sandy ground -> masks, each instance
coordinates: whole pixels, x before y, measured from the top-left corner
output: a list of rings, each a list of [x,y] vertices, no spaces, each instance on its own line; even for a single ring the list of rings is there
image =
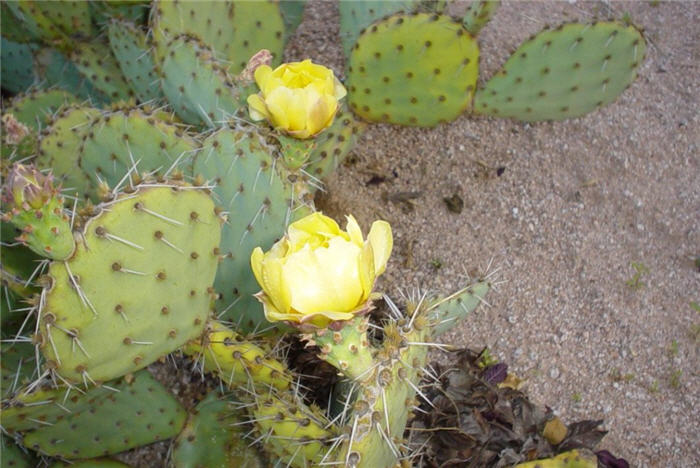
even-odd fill
[[[382,286],[390,293],[400,288],[447,291],[457,288],[466,271],[484,272],[489,263],[503,282],[487,299],[490,304],[445,338],[446,342],[478,348],[487,345],[524,378],[532,398],[553,408],[567,421],[604,417],[609,432],[602,445],[637,466],[691,467],[700,465],[699,426],[700,386],[698,353],[700,314],[691,307],[691,301],[700,302],[700,272],[693,262],[700,253],[700,162],[698,156],[700,72],[700,2],[661,2],[657,5],[640,2],[517,2],[505,2],[495,19],[480,35],[482,77],[489,77],[520,42],[547,24],[605,16],[610,9],[620,18],[625,11],[644,29],[651,44],[639,78],[614,104],[582,118],[564,122],[529,124],[469,116],[428,131],[374,124],[362,138],[349,163],[330,182],[318,206],[338,218],[351,211],[365,227],[378,217],[392,222],[396,247]],[[312,2],[288,55],[295,59],[309,57],[343,71],[337,25],[337,9],[332,2]],[[460,215],[449,211],[443,199],[457,194],[465,203]],[[403,192],[421,193],[412,203],[393,203],[385,196]],[[387,177],[383,183],[367,184],[375,176]]]

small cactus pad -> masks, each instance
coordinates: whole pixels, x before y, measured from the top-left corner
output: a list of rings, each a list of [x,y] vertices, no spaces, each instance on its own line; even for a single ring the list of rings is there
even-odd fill
[[[158,99],[162,96],[158,78],[146,39],[146,34],[131,23],[125,21],[115,20],[108,25],[108,35],[111,48],[124,76],[135,92],[137,98],[142,102]]]
[[[223,257],[217,273],[215,286],[220,295],[217,307],[221,317],[231,321],[245,332],[270,326],[264,317],[262,307],[252,295],[261,289],[251,272],[250,256],[254,248],[260,246],[266,250],[282,236],[288,223],[307,212],[303,203],[305,186],[301,173],[291,173],[284,168],[275,147],[266,143],[264,138],[253,131],[249,133],[230,129],[223,129],[209,136],[203,143],[194,163],[194,173],[217,183],[214,192],[231,221],[223,226],[221,253]]]
[[[92,42],[88,43],[77,43],[72,54],[71,59],[76,65],[81,74],[94,86],[94,88],[103,94],[105,99],[114,102],[122,100],[128,100],[133,94],[133,93],[122,73],[118,63],[111,50],[107,45],[97,42]]]
[[[626,26],[616,22],[601,22],[592,24],[565,24],[556,29],[541,32],[521,45],[508,60],[501,70],[476,93],[474,108],[475,112],[493,116],[514,118],[525,121],[556,120],[578,117],[614,101],[622,91],[634,81],[637,71],[645,56],[646,46],[642,33],[632,26]]]
[[[426,14],[405,15],[398,14],[375,23],[360,36],[350,56],[347,85],[350,93],[349,102],[352,110],[365,120],[415,126],[432,126],[455,119],[467,108],[473,93],[478,71],[478,45],[462,25],[447,16]]]
[[[78,165],[81,147],[91,128],[90,123],[102,115],[98,109],[87,107],[67,107],[58,114],[41,135],[39,142],[39,147],[37,163],[40,168],[52,169],[56,177],[63,181],[63,186],[67,193],[72,194],[77,192],[86,193],[91,185],[91,179],[83,174],[79,169]]]
[[[18,163],[13,166],[8,175],[3,189],[2,198],[4,214],[3,220],[11,223],[22,232],[15,240],[24,244],[37,254],[51,259],[64,260],[68,258],[74,250],[74,242],[68,217],[63,210],[64,199],[60,196],[58,188],[54,186],[51,174],[45,175],[32,166],[26,166]]]
[[[519,464],[514,468],[595,468],[599,467],[596,455],[588,450],[583,449],[581,450],[573,450],[565,452],[551,458],[537,460]]]
[[[139,173],[157,171],[161,174],[191,160],[196,144],[181,128],[160,120],[155,113],[137,109],[126,109],[101,116],[90,123],[90,129],[81,147],[79,164],[83,172],[96,186],[102,180],[112,187],[123,181],[125,176],[130,170]]]
[[[480,304],[490,288],[489,284],[485,282],[479,282],[471,285],[449,296],[434,301],[429,309],[427,318],[430,320],[432,337],[435,337],[451,329],[462,320]]]
[[[134,374],[131,378],[109,383],[111,389],[100,389],[100,397],[90,398],[91,391],[76,398],[89,400],[81,409],[72,411],[50,425],[45,425],[23,435],[23,445],[44,454],[71,459],[87,458],[113,454],[175,436],[185,424],[186,412],[169,392],[145,370]]]
[[[212,285],[217,265],[221,221],[215,212],[212,200],[204,191],[195,187],[173,184],[157,186],[148,183],[129,194],[120,195],[116,200],[97,207],[101,213],[87,222],[73,257],[67,262],[54,262],[50,268],[51,285],[46,293],[40,321],[41,349],[52,367],[65,379],[81,383],[87,378],[96,381],[106,381],[139,369],[201,334],[205,325],[213,292]]]
[[[60,90],[50,90],[46,91],[37,91],[15,97],[6,112],[14,115],[16,119],[31,128],[39,131],[47,125],[51,118],[58,110],[64,106],[78,102],[78,99],[70,93]]]
[[[324,181],[335,171],[349,153],[364,131],[366,124],[358,120],[348,110],[344,102],[339,110],[331,127],[325,130],[314,139],[315,145],[303,170],[312,177]],[[311,186],[316,189],[317,183]]]
[[[284,363],[270,357],[270,350],[251,342],[245,341],[239,334],[217,321],[211,320],[208,324],[206,330],[201,339],[188,343],[183,350],[186,354],[195,355],[197,361],[203,361],[204,370],[218,374],[219,378],[229,387],[233,388],[240,385],[253,387],[258,386],[265,388],[269,386],[282,390],[288,389],[294,380]]]
[[[183,121],[193,124],[205,124],[211,127],[219,126],[233,116],[243,103],[245,99],[221,63],[216,60],[211,51],[203,42],[189,36],[178,36],[168,44],[169,52],[160,65],[163,92],[177,114]]]
[[[12,93],[18,93],[26,90],[38,80],[34,69],[31,45],[13,42],[2,36],[0,47],[0,73],[2,77],[2,89]]]
[[[499,8],[501,3],[500,0],[472,0],[466,11],[463,21],[463,25],[468,32],[474,36],[476,36],[484,26],[488,23]]]
[[[211,2],[159,1],[153,6],[152,24],[157,58],[162,61],[171,50],[172,46],[164,47],[170,40],[181,34],[186,34],[202,42],[231,74],[236,74],[244,69],[250,57],[263,48],[272,52],[274,63],[280,62],[284,46],[284,22],[277,2],[267,1],[228,1]],[[198,69],[192,68],[190,72]]]
[[[261,468],[265,466],[259,454],[254,448],[249,446],[249,442],[243,439],[244,432],[240,423],[241,415],[230,402],[221,399],[216,392],[211,392],[194,410],[189,416],[187,423],[175,441],[172,456],[173,468],[196,468],[200,467],[215,468]]]
[[[399,12],[410,13],[419,1],[413,0],[403,0],[387,1],[365,0],[361,1],[351,0],[341,0],[339,3],[340,25],[340,36],[346,57],[349,57],[352,49],[360,35],[369,26],[374,22],[388,15],[392,15]]]

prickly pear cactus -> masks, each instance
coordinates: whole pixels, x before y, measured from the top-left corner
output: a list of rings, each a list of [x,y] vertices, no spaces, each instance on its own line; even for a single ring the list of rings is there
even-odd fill
[[[488,23],[499,8],[501,3],[500,0],[472,0],[463,19],[463,25],[468,32],[474,36],[476,36],[484,26]]]
[[[432,126],[455,119],[467,108],[473,94],[477,78],[479,53],[477,43],[460,23],[447,16],[422,13],[411,15],[398,14],[379,21],[368,27],[355,44],[349,59],[347,86],[349,93],[349,105],[356,115],[373,122],[384,122],[415,126]]]
[[[306,186],[303,182],[303,174],[288,171],[283,165],[275,147],[267,143],[264,137],[253,129],[243,130],[223,129],[208,137],[203,143],[194,163],[194,172],[215,183],[214,192],[231,221],[224,225],[222,232],[222,260],[217,273],[215,286],[220,295],[217,304],[218,315],[231,321],[243,332],[258,331],[271,326],[264,318],[260,304],[251,296],[259,291],[259,286],[250,272],[250,254],[255,247],[260,246],[267,248],[282,235],[286,226],[297,217],[308,213],[308,201],[305,194]]]
[[[186,425],[175,440],[172,458],[173,468],[194,468],[198,467],[219,468],[235,467],[248,468],[261,468],[265,465],[260,454],[243,439],[244,431],[241,423],[245,417],[240,410],[235,410],[235,405],[215,392],[210,392],[207,396],[192,412],[189,416]]]
[[[41,335],[40,347],[50,367],[66,380],[74,382],[106,381],[140,369],[199,335],[204,329],[213,293],[212,283],[218,262],[221,219],[215,211],[213,202],[203,189],[178,183],[162,184],[146,183],[98,207],[98,215],[86,222],[73,256],[67,262],[55,262],[50,269],[51,286],[45,293],[39,328]]]
[[[92,396],[92,390],[82,394],[76,392],[74,397],[85,402],[80,408],[65,412],[50,425],[43,425],[23,434],[23,445],[42,454],[70,459],[80,459],[108,455],[173,437],[179,433],[185,422],[186,412],[170,393],[145,370],[118,381],[109,383],[109,388],[98,388],[100,394]]]
[[[54,185],[52,176],[43,174],[35,168],[19,164],[15,164],[9,173],[2,196],[4,208],[3,221],[13,224],[22,233],[15,239],[27,246],[37,254],[53,259],[65,260],[73,253],[75,244],[72,233],[69,219],[63,208],[64,201],[58,190]]]
[[[556,120],[578,117],[614,101],[636,78],[637,71],[645,56],[646,45],[641,33],[633,26],[610,21],[591,24],[565,24],[553,30],[543,31],[522,44],[508,60],[501,70],[476,93],[474,108],[475,112],[498,117],[510,117],[525,121]]]

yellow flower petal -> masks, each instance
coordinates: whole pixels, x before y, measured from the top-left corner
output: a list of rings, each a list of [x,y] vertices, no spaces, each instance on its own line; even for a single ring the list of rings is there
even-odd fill
[[[264,101],[259,95],[255,94],[248,96],[247,101],[249,108],[249,112],[251,119],[257,121],[271,118]]]
[[[363,235],[360,227],[355,218],[351,215],[347,215],[346,218],[347,221],[346,226],[346,230],[349,236],[350,240],[358,246],[362,246],[364,243]]]
[[[338,100],[339,100],[346,96],[347,92],[346,88],[345,88],[339,80],[334,76],[333,75],[334,85],[334,97]]]
[[[290,285],[283,280],[283,268],[284,260],[282,259],[267,257],[263,259],[261,271],[262,271],[262,284],[263,290],[277,310],[281,313],[285,313],[290,310],[291,296]]]
[[[374,262],[374,255],[371,243],[368,241],[363,245],[362,250],[358,259],[358,269],[359,277],[363,293],[362,294],[362,301],[366,301],[371,293],[376,278]]]
[[[266,65],[262,65],[256,68],[254,72],[254,76],[256,83],[261,90],[265,93],[265,89],[267,84],[272,76],[272,70],[270,66]]]
[[[263,282],[262,265],[264,257],[264,253],[260,247],[256,247],[252,252],[250,261],[253,272],[257,282],[262,288]]]
[[[393,247],[393,239],[390,225],[384,221],[375,221],[372,225],[368,236],[368,240],[372,246],[372,248],[374,255],[374,263],[376,276],[380,275],[384,272]]]

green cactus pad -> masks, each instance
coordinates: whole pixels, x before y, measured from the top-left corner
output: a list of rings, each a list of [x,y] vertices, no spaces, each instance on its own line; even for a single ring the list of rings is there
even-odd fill
[[[195,124],[204,124],[210,127],[216,127],[231,118],[244,103],[245,98],[224,68],[216,59],[204,43],[194,38],[186,36],[178,36],[167,45],[171,52],[166,56],[160,66],[163,93],[171,104],[178,116],[188,123]]]
[[[565,452],[551,458],[537,460],[519,464],[514,468],[598,468],[597,456],[589,450],[581,449],[583,450],[573,450]]]
[[[52,42],[65,44],[68,39],[61,29],[48,17],[42,13],[39,3],[51,3],[49,2],[40,2],[39,1],[23,1],[5,2],[13,14],[14,18],[21,22],[23,27],[33,36],[45,42]]]
[[[349,57],[352,49],[358,38],[364,31],[369,26],[374,22],[386,16],[395,14],[399,12],[410,13],[416,6],[419,2],[415,0],[403,0],[387,1],[365,0],[361,1],[351,0],[341,0],[339,3],[340,25],[340,36],[343,46],[345,56]]]
[[[45,24],[49,29],[44,35],[48,37],[54,36],[59,38],[61,33],[74,39],[89,39],[94,33],[88,2],[80,1],[66,1],[62,2],[48,1],[28,1],[27,4],[33,4],[41,15],[49,21]],[[60,33],[55,31],[56,28]]]
[[[120,19],[131,22],[138,25],[143,25],[147,22],[148,13],[150,10],[150,2],[147,0],[131,0],[115,2],[111,0],[95,0],[88,3],[91,9],[91,14],[95,23],[100,26],[105,26],[113,19]]]
[[[160,99],[162,95],[158,78],[146,38],[146,34],[131,23],[125,21],[115,20],[108,25],[108,35],[111,48],[124,76],[133,89],[138,99],[143,102]]]
[[[50,90],[48,91],[36,91],[23,95],[19,95],[14,98],[6,112],[14,115],[16,119],[32,129],[39,131],[46,126],[56,112],[64,106],[78,102],[78,98],[70,93],[60,90]]]
[[[158,119],[156,114],[141,109],[126,109],[101,116],[90,123],[90,130],[81,147],[79,164],[82,170],[96,186],[101,180],[113,187],[123,179],[129,170],[135,167],[138,173],[157,171],[162,174],[171,169],[189,162],[196,147],[196,143],[181,128]],[[95,199],[95,192],[89,194]]]
[[[17,93],[25,91],[38,81],[34,68],[32,52],[33,46],[26,44],[18,43],[10,41],[2,36],[0,47],[0,73],[2,77],[2,89],[12,93]]]
[[[184,428],[175,441],[172,456],[173,468],[196,468],[200,467],[215,468],[261,468],[265,466],[259,453],[253,448],[249,446],[249,442],[243,439],[244,431],[242,431],[240,411],[236,410],[230,402],[221,399],[216,392],[211,392],[194,410],[190,415]]]
[[[374,363],[373,351],[370,346],[367,334],[368,324],[368,318],[360,316],[343,323],[339,330],[320,329],[301,337],[310,345],[318,346],[321,351],[318,357],[334,366],[343,375],[348,379],[355,381],[366,375],[368,369],[372,367]]]
[[[490,288],[489,282],[477,282],[449,296],[433,301],[429,310],[428,318],[431,324],[431,331],[433,338],[451,329],[462,320],[480,304]]]
[[[91,122],[102,115],[98,109],[87,107],[73,107],[66,108],[57,115],[42,134],[39,141],[37,163],[40,168],[52,169],[55,176],[61,180],[64,190],[70,194],[78,193],[83,194],[88,192],[94,185],[89,178],[80,171],[78,165],[81,147],[91,128]]]
[[[10,7],[10,2],[2,2],[0,5],[0,30],[2,33],[2,37],[10,41],[22,43],[33,42],[39,40],[38,36],[28,29],[18,17],[14,13],[15,8]]]
[[[499,8],[501,3],[500,0],[472,0],[463,19],[463,25],[468,32],[474,36],[476,36],[484,26],[488,23]]]
[[[473,94],[478,71],[478,45],[461,24],[446,16],[425,14],[406,15],[398,14],[374,23],[360,36],[350,56],[347,84],[350,108],[360,117],[373,122],[384,122],[415,126],[431,126],[456,119],[467,107]]]
[[[52,264],[49,271],[52,284],[46,293],[40,321],[41,349],[52,367],[66,380],[82,383],[87,378],[96,381],[106,381],[142,368],[201,334],[205,326],[213,292],[212,285],[217,264],[221,221],[215,212],[212,199],[200,189],[171,183],[162,187],[147,183],[128,194],[120,195],[117,200],[98,207],[99,214],[86,223],[74,255],[68,262]]]
[[[284,46],[284,22],[277,2],[267,1],[254,2],[229,0],[214,2],[182,2],[160,1],[155,4],[151,27],[156,45],[156,57],[162,61],[173,47],[162,48],[169,41],[181,34],[186,34],[202,42],[231,74],[237,74],[245,67],[250,57],[262,49],[270,50],[274,58],[274,63],[280,63]],[[198,70],[193,68],[189,72]]]
[[[0,344],[0,348],[2,355],[2,360],[0,361],[1,391],[1,397],[3,401],[10,399],[18,393],[27,384],[29,384],[36,375],[37,370],[34,346],[28,342],[21,342],[13,343],[5,342]]]
[[[259,386],[265,388],[269,386],[282,390],[288,389],[294,379],[284,363],[271,356],[270,350],[251,342],[245,341],[239,334],[217,321],[211,320],[201,339],[187,344],[183,349],[186,354],[194,356],[196,361],[203,361],[204,371],[216,373],[227,386],[233,388],[242,385],[249,387]]]
[[[266,143],[264,138],[253,131],[249,133],[230,129],[224,129],[213,134],[204,141],[194,163],[194,173],[217,183],[214,192],[231,221],[225,224],[222,233],[222,260],[217,273],[215,287],[221,295],[216,307],[221,317],[231,321],[245,332],[271,326],[264,318],[262,307],[252,295],[258,292],[260,288],[252,273],[250,265],[250,256],[255,246],[267,249],[282,236],[288,223],[307,213],[304,203],[304,192],[306,188],[301,174],[287,171],[276,153],[276,148]]]
[[[364,131],[366,124],[358,120],[347,110],[347,106],[343,104],[338,112],[332,125],[314,139],[315,146],[311,153],[306,164],[303,168],[311,177],[324,181],[336,170],[351,150]],[[312,188],[317,188],[319,184],[313,184]]]
[[[24,434],[23,441],[24,445],[43,454],[71,459],[88,458],[113,454],[175,436],[185,424],[186,412],[169,392],[145,370],[133,375],[133,379],[126,379],[108,384],[115,390],[101,389],[99,397],[91,397],[91,391],[76,398],[89,400],[80,410],[75,410],[50,425],[46,425]]]
[[[94,88],[104,95],[104,99],[113,102],[124,100],[128,100],[134,93],[129,86],[121,71],[118,63],[111,50],[107,45],[97,42],[84,43],[77,43],[71,57],[71,59],[76,65],[81,74],[91,83]]]
[[[2,455],[0,462],[2,468],[34,468],[38,466],[38,461],[32,454],[27,453],[26,449],[21,448],[9,438],[4,436],[0,436],[0,451]]]
[[[285,1],[279,2],[279,8],[283,18],[285,29],[286,40],[293,34],[301,22],[302,21],[306,3],[306,0],[289,0]]]
[[[474,108],[475,112],[493,116],[514,118],[525,121],[556,120],[578,117],[614,101],[636,78],[638,68],[644,59],[646,46],[643,36],[635,27],[613,22],[601,22],[592,24],[565,24],[554,30],[543,31],[522,44],[508,60],[501,70],[476,93]]]
[[[72,93],[79,98],[92,101],[99,104],[103,104],[107,102],[104,96],[92,86],[91,82],[83,77],[78,70],[75,64],[68,59],[64,54],[55,49],[46,47],[35,52],[34,57],[35,69],[41,80],[43,86],[47,88],[57,88],[66,90]]]

